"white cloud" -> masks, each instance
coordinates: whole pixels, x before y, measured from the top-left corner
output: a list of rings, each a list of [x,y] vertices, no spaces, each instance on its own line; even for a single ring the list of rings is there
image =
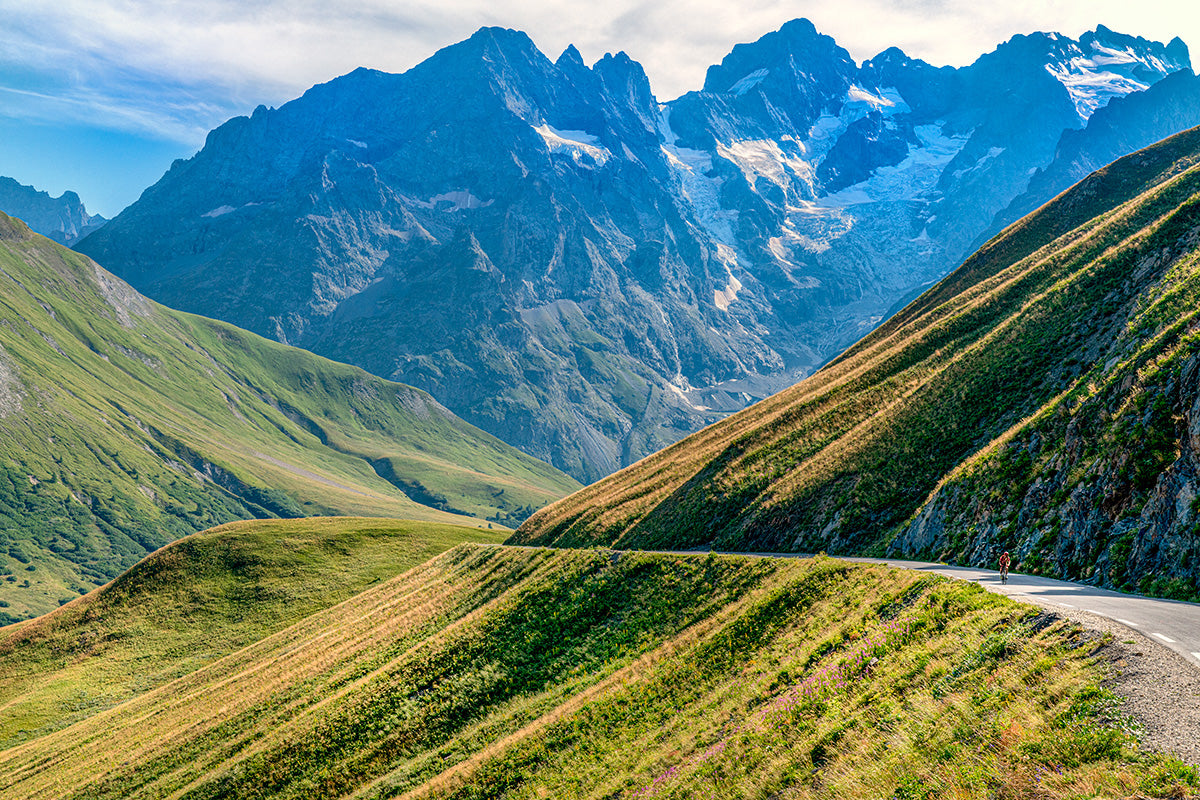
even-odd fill
[[[0,85],[11,91],[0,96],[0,112],[10,115],[90,115],[113,126],[199,144],[205,131],[233,113],[245,113],[259,103],[278,105],[313,85],[362,66],[401,72],[486,24],[524,29],[551,59],[573,42],[590,62],[610,51],[624,50],[644,66],[661,100],[701,86],[706,66],[718,62],[737,42],[754,40],[790,19],[804,15],[861,61],[892,45],[934,64],[965,64],[1015,33],[1054,29],[1074,37],[1101,22],[1116,30],[1165,41],[1176,35],[1200,43],[1200,5],[1170,0],[1057,0],[1010,0],[1004,3],[978,3],[971,0],[719,0],[614,0],[582,9],[577,0],[407,0],[177,0],[59,0],[53,3],[0,0]],[[17,101],[11,90],[31,91],[41,96]]]

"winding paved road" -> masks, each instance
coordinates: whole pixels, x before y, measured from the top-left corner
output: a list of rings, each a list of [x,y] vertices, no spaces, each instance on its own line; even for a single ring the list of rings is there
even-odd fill
[[[1200,668],[1200,604],[1143,597],[1044,577],[1010,573],[1008,584],[1001,584],[998,571],[931,563],[889,559],[850,558],[844,560],[888,565],[929,572],[978,583],[986,589],[1007,595],[1018,601],[1029,602],[1051,610],[1058,608],[1076,609],[1104,616],[1143,634],[1160,644],[1182,655],[1194,666]]]
[[[1002,585],[997,571],[927,562],[857,557],[841,557],[847,561],[882,564],[943,575],[948,577],[976,582],[986,589],[1049,609],[1075,609],[1107,617],[1182,655],[1192,667],[1200,668],[1200,604],[1152,598],[1118,592],[1076,583],[1029,575],[1010,573],[1008,583]],[[721,554],[763,557],[812,557],[808,554],[755,552],[747,553],[717,551]],[[692,555],[709,551],[655,551],[681,555]]]

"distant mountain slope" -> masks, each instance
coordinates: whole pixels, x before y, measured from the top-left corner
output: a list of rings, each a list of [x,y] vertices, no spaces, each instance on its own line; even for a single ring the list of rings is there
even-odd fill
[[[312,89],[278,109],[261,108],[216,128],[195,158],[178,162],[135,204],[78,246],[153,297],[426,389],[464,418],[588,482],[801,379],[873,327],[902,296],[943,276],[968,254],[972,243],[1051,160],[1064,131],[1083,127],[1106,103],[1144,90],[1191,63],[1182,41],[1164,45],[1098,28],[1076,40],[1051,33],[1016,37],[964,69],[936,68],[892,48],[861,65],[804,19],[732,51],[709,71],[702,90],[660,105],[641,67],[620,52],[587,67],[573,47],[552,62],[522,33],[488,27],[399,76],[361,69]]]
[[[1034,210],[1092,172],[1127,154],[1149,146],[1178,132],[1200,125],[1200,79],[1190,70],[1181,70],[1166,77],[1146,90],[1115,98],[1107,105],[1097,110],[1085,128],[1064,130],[1052,162],[1032,176],[1027,189],[998,214],[990,227],[978,240],[979,246],[1011,223]]]
[[[200,668],[397,575],[461,543],[499,541],[502,533],[442,523],[340,517],[293,520],[260,520],[232,523],[188,537],[158,550],[107,585],[40,618],[0,630],[0,750],[78,722]],[[63,697],[87,695],[87,703],[63,703]]]
[[[578,487],[570,478],[453,416],[426,394],[267,340],[225,324],[162,308],[89,260],[31,232],[23,223],[0,214],[0,599],[5,620],[40,613],[113,577],[152,550],[176,538],[222,522],[249,517],[354,514],[464,522],[463,514],[514,524],[537,507]]]
[[[538,513],[515,534],[513,542],[929,555],[975,564],[991,564],[1001,548],[1013,551],[1018,569],[1180,597],[1200,598],[1200,553],[1197,549],[1200,397],[1200,127],[1108,165],[991,241],[964,265],[816,375]]]
[[[1194,769],[1142,750],[1099,686],[1105,647],[1082,638],[1068,624],[967,584],[908,571],[822,560],[462,546],[99,714],[0,750],[0,793],[6,800],[154,798],[428,798],[457,799],[699,797],[877,798],[976,795],[982,784],[1003,798],[1033,796],[1047,773],[1059,795],[1183,797],[1200,783]],[[96,597],[13,629],[7,668],[27,669],[51,649],[37,640],[37,627],[50,628],[67,647],[92,632],[86,610],[103,610],[117,631],[139,610]],[[177,574],[167,572],[162,583],[139,595],[152,605],[174,600]],[[159,675],[180,657],[150,650],[142,663]],[[103,670],[128,644],[87,657],[92,670]]]
[[[0,212],[19,218],[35,231],[63,245],[70,246],[105,224],[107,220],[99,215],[89,215],[76,192],[67,191],[57,198],[53,198],[47,193],[19,183],[12,178],[0,177]]]

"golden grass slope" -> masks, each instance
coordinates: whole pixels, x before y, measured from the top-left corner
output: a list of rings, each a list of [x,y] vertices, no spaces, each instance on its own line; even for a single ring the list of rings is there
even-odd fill
[[[880,552],[946,476],[978,454],[988,452],[1015,425],[1038,414],[1084,382],[1139,357],[1123,335],[1145,324],[1163,331],[1177,322],[1160,309],[1150,314],[1145,299],[1181,279],[1175,267],[1184,265],[1188,284],[1200,284],[1191,256],[1200,222],[1200,129],[1195,129],[1113,163],[1000,234],[943,281],[809,379],[542,510],[520,527],[511,542],[566,545],[601,544],[624,547],[851,552]],[[1191,312],[1179,301],[1172,310],[1183,316]]]
[[[156,551],[113,582],[39,618],[0,628],[0,749],[38,737],[94,715],[213,662],[303,618],[395,576],[462,542],[498,542],[504,534],[471,527],[402,520],[339,517],[235,522],[190,536]]]
[[[464,545],[100,714],[0,751],[0,797],[11,798],[467,798],[614,797],[939,798],[1125,796],[1176,796],[1200,784],[1196,771],[1167,758],[1143,753],[1102,689],[1091,653],[1068,626],[968,584],[903,571],[831,561]]]

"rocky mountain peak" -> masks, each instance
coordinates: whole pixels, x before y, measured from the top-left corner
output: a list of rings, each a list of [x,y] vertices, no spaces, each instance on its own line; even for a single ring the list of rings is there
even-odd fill
[[[88,214],[78,193],[68,190],[56,198],[31,186],[24,185],[11,178],[0,176],[0,211],[19,218],[34,231],[59,243],[71,246],[89,233],[102,227],[107,221],[103,216]]]
[[[554,64],[560,69],[565,70],[578,67],[586,68],[586,65],[580,53],[574,44],[569,44]]]
[[[803,377],[875,325],[898,299],[947,273],[969,253],[970,244],[1053,157],[1063,130],[1084,125],[1066,85],[1047,69],[1084,57],[1109,70],[1075,41],[1047,33],[1015,38],[967,68],[933,67],[892,47],[859,68],[847,52],[805,20],[795,20],[753,42],[736,46],[707,76],[704,89],[659,105],[641,66],[620,51],[587,66],[572,46],[551,63],[522,32],[488,27],[398,76],[363,69],[313,88],[291,103],[225,124],[195,158],[177,165],[137,204],[81,247],[159,300],[230,321],[429,390],[457,414],[585,480],[593,480]],[[1154,63],[1134,42],[1132,59]]]
[[[1001,64],[1014,75],[1028,76],[1030,70],[1042,69],[1057,81],[1067,92],[1082,126],[1096,110],[1113,98],[1144,90],[1170,73],[1191,67],[1187,47],[1178,39],[1167,45],[1120,33],[1099,24],[1095,30],[1086,32],[1077,40],[1055,33],[1040,32],[1028,35],[1017,35],[980,60],[991,59]]]
[[[857,67],[850,54],[831,37],[819,33],[809,20],[801,18],[788,22],[777,31],[767,34],[753,43],[736,45],[721,63],[708,69],[703,89],[705,93],[730,94],[739,98],[756,91],[782,100],[795,99],[795,92],[804,93],[805,89],[815,84],[830,94],[848,86]]]

